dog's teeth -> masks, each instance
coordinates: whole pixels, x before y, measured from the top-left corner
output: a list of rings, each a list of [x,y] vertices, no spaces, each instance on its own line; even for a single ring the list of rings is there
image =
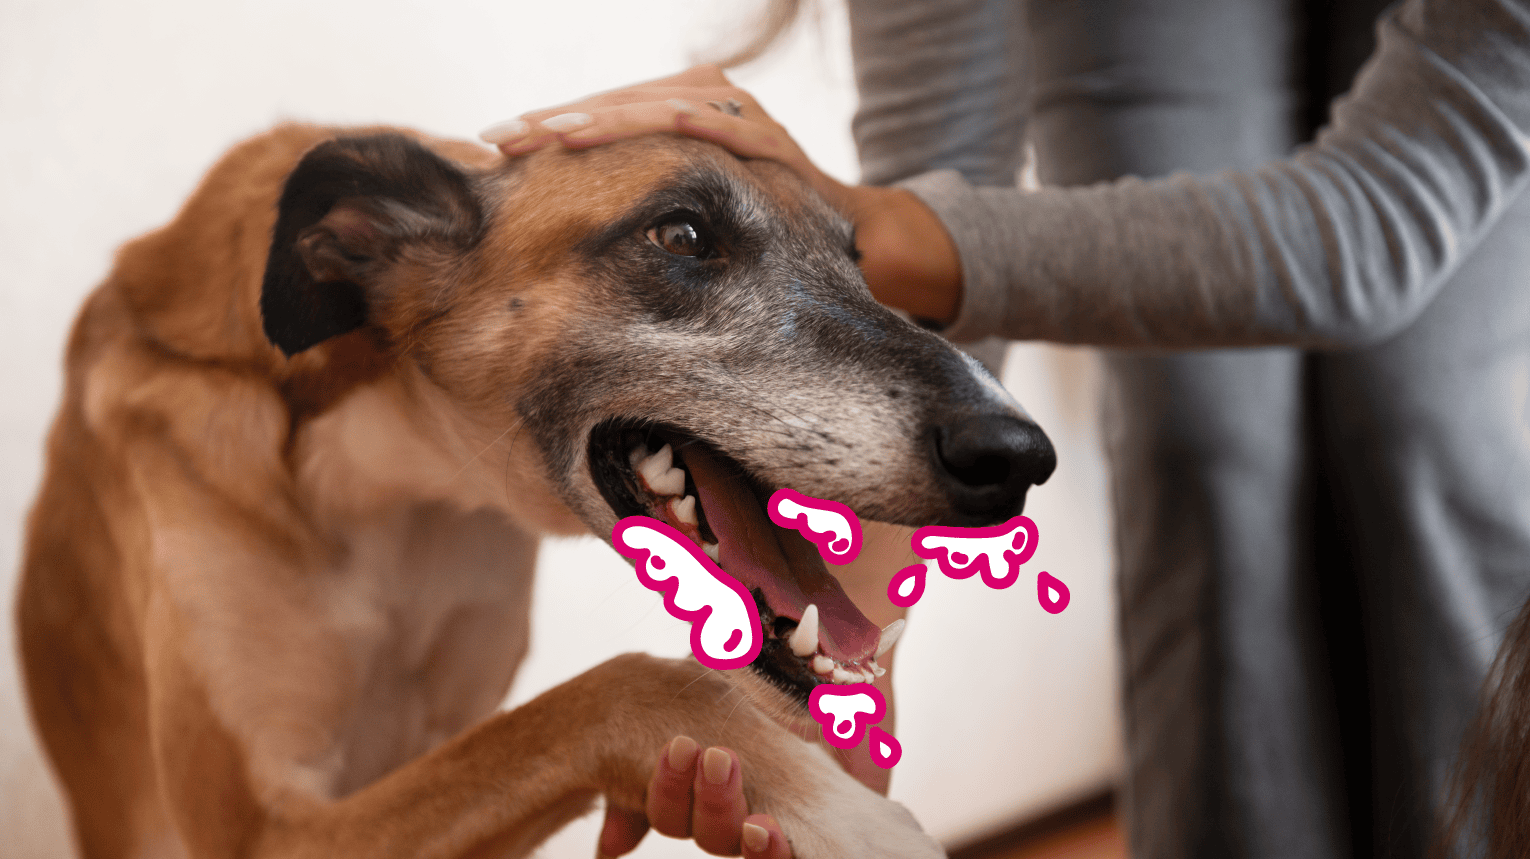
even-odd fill
[[[646,477],[649,487],[656,493],[663,496],[678,496],[684,494],[686,474],[682,469],[672,467],[657,477]]]
[[[791,650],[796,656],[805,658],[813,654],[818,649],[818,611],[815,604],[810,604],[804,611],[798,625],[789,638],[788,643]]]
[[[642,462],[649,456],[645,444],[638,442],[629,453],[629,462],[634,470],[639,470]]]
[[[858,681],[859,677],[858,673],[854,674],[847,670],[841,667],[835,666],[832,670],[832,681],[837,684],[846,684]]]
[[[718,544],[703,542],[701,547],[705,554],[715,562],[720,562],[719,551]]]
[[[895,644],[901,635],[906,625],[904,618],[899,618],[891,623],[881,631],[875,656],[880,657]]]
[[[694,496],[686,495],[683,499],[671,502],[671,511],[678,522],[694,525],[700,525],[696,513],[696,500]]]
[[[814,672],[821,675],[829,675],[834,667],[832,660],[826,656],[821,654],[813,658],[811,665]]]
[[[640,474],[646,479],[650,479],[662,475],[673,465],[673,453],[670,445],[666,443],[657,451],[641,458],[635,465]]]
[[[654,488],[655,481],[663,479],[672,468],[672,450],[669,444],[664,444],[658,451],[645,457],[634,466],[651,488]]]
[[[887,670],[878,665],[873,664],[872,671],[875,677],[880,677],[886,674]]]
[[[874,683],[875,679],[873,672],[868,669],[862,669],[861,674],[862,682],[869,683]]]

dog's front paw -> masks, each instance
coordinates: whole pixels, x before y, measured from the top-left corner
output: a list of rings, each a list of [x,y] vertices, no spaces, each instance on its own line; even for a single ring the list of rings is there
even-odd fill
[[[820,762],[800,769],[790,789],[773,791],[759,800],[754,810],[771,814],[777,819],[791,844],[794,859],[933,859],[946,856],[940,845],[924,832],[907,808],[876,793],[847,774],[818,748],[813,749]]]

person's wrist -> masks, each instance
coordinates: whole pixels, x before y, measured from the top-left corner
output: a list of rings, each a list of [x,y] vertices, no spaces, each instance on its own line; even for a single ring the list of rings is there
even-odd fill
[[[857,185],[849,190],[852,214],[857,227],[857,245],[862,255],[861,267],[873,294],[880,302],[903,310],[915,317],[948,326],[956,318],[961,296],[961,268],[956,246],[935,212],[908,190]]]

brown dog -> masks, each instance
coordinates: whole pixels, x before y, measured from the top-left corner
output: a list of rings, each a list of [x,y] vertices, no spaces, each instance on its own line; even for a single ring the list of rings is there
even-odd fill
[[[763,713],[797,719],[814,684],[875,671],[877,634],[802,539],[764,523],[760,500],[777,486],[843,502],[872,520],[980,525],[1008,518],[1052,468],[1050,445],[986,373],[938,339],[877,307],[859,278],[848,226],[778,164],[741,161],[712,146],[663,135],[578,153],[551,150],[511,163],[478,147],[393,131],[286,126],[242,144],[217,165],[172,224],[123,248],[112,276],[89,298],[68,345],[66,397],[51,436],[45,480],[31,519],[19,605],[20,638],[33,717],[68,795],[84,856],[521,856],[601,794],[638,808],[662,744],[680,732],[739,752],[752,809],[776,814],[799,857],[938,856],[904,811],[846,776],[819,747],[799,741]],[[768,640],[754,666],[722,674],[637,654],[616,658],[510,712],[494,713],[526,649],[530,578],[539,534],[591,531],[606,537],[621,516],[655,515],[709,544],[756,597]],[[819,606],[819,645],[804,659],[784,642],[809,602]],[[737,707],[735,687],[765,709]]]

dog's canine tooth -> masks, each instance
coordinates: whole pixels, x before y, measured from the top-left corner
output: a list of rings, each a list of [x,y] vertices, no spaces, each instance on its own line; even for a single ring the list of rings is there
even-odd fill
[[[696,500],[694,496],[687,495],[682,499],[670,502],[671,510],[677,521],[692,525],[700,525],[696,512]]]
[[[804,611],[797,627],[788,639],[788,644],[792,652],[799,657],[807,657],[813,654],[818,649],[818,611],[815,604],[810,604]]]
[[[881,631],[877,648],[874,656],[879,657],[892,647],[900,637],[906,625],[905,619],[899,618],[891,623]]]
[[[887,670],[873,662],[871,668],[872,671],[875,677],[880,677],[886,674]]]
[[[719,551],[718,544],[714,543],[702,542],[701,547],[705,554],[715,562],[720,562]]]
[[[821,654],[814,657],[812,661],[811,666],[814,672],[821,675],[829,675],[834,667],[833,661],[827,656]]]

